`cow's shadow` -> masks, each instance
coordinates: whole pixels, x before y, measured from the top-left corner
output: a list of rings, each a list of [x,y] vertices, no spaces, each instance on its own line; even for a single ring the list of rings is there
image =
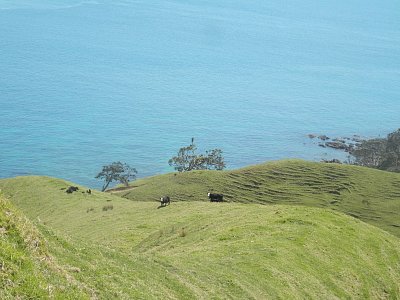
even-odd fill
[[[170,205],[171,204],[166,204],[168,205],[159,205],[157,208],[157,209],[164,208]]]

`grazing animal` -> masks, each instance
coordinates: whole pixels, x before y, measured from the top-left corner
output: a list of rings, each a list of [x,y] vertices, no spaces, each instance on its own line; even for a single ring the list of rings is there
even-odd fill
[[[91,194],[91,189],[87,189],[89,190],[85,191],[89,194]]]
[[[210,202],[223,202],[223,195],[221,194],[208,193],[208,196],[210,200]]]
[[[168,196],[164,196],[160,198],[160,206],[165,206],[170,204],[170,197]]]
[[[79,188],[74,186],[70,186],[70,187],[66,189],[66,193],[69,193],[70,194],[74,192],[79,190]]]

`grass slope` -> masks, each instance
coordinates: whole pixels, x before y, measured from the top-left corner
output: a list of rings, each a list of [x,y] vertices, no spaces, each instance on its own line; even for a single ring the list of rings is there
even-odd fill
[[[89,293],[84,291],[83,287],[76,282],[73,278],[68,276],[66,271],[59,267],[48,253],[42,237],[31,223],[16,210],[13,207],[4,197],[0,195],[0,299],[22,299],[27,298],[31,299],[46,298],[62,298],[64,299],[89,298]]]
[[[88,290],[93,291],[91,297],[127,299],[254,299],[277,298],[292,299],[309,298],[400,299],[400,240],[391,234],[346,215],[328,210],[310,207],[280,205],[268,206],[259,204],[191,202],[176,202],[165,208],[157,209],[158,203],[133,201],[105,193],[95,192],[91,195],[79,193],[67,194],[60,189],[71,184],[61,180],[44,177],[22,177],[12,179],[0,180],[0,186],[16,206],[24,212],[37,226],[47,242],[48,250],[67,273]],[[113,205],[113,210],[103,211],[105,205]],[[211,176],[221,176],[212,172]]]
[[[133,189],[117,191],[113,193],[132,200],[143,201],[153,201],[164,195],[170,195],[173,201],[208,201],[206,192],[211,191],[224,194],[227,201],[244,203],[277,204],[293,204],[329,208],[340,211],[358,218],[392,233],[400,237],[400,174],[381,171],[361,167],[344,165],[308,162],[297,160],[287,160],[258,165],[231,171],[200,171],[184,173],[174,173],[145,178],[132,183]]]

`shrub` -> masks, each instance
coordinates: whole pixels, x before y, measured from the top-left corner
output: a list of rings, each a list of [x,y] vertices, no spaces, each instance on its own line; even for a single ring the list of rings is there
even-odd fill
[[[103,206],[102,210],[104,211],[113,210],[113,205],[105,205],[107,206]]]

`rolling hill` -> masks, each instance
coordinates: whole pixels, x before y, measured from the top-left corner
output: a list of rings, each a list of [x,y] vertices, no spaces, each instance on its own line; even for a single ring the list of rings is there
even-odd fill
[[[381,229],[398,220],[390,214],[386,217],[384,208],[374,212],[380,201],[392,201],[386,205],[387,211],[395,212],[398,175],[360,168],[293,161],[284,161],[225,172],[196,172],[184,174],[169,174],[138,180],[131,189],[115,192],[131,199],[122,198],[114,194],[95,191],[90,195],[83,192],[85,187],[72,194],[67,194],[62,189],[72,184],[63,180],[47,177],[31,176],[0,180],[0,187],[4,196],[10,199],[7,207],[1,206],[0,217],[10,208],[20,210],[30,219],[29,223],[40,238],[47,254],[61,271],[58,281],[67,280],[77,299],[86,297],[105,299],[277,299],[332,299],[336,298],[369,299],[400,299],[400,238]],[[373,226],[339,211],[349,207],[362,216],[363,196],[368,196],[370,214],[382,216],[383,225]],[[212,187],[217,192],[224,192],[231,203],[209,203],[204,196]],[[174,202],[169,206],[159,209],[156,199],[167,193],[171,195]],[[37,260],[29,248],[22,248],[33,262]],[[53,278],[44,277],[41,287]],[[16,270],[15,274],[24,274],[24,270]],[[379,192],[383,193],[381,198],[374,198]],[[13,296],[20,292],[15,288]]]
[[[68,299],[89,299],[90,292],[72,277],[68,273],[68,271],[57,264],[49,253],[42,236],[29,220],[22,215],[4,197],[0,195],[0,299],[36,299],[50,297]]]
[[[183,173],[173,173],[145,178],[132,182],[130,189],[111,190],[112,193],[135,201],[153,201],[164,195],[169,195],[173,201],[208,201],[206,194],[210,191],[224,194],[226,200],[230,202],[249,203],[302,205],[332,209],[340,211],[383,229],[400,237],[400,174],[387,172],[361,167],[345,165],[308,162],[299,160],[286,160],[282,161],[272,162],[231,171],[198,171]]]

